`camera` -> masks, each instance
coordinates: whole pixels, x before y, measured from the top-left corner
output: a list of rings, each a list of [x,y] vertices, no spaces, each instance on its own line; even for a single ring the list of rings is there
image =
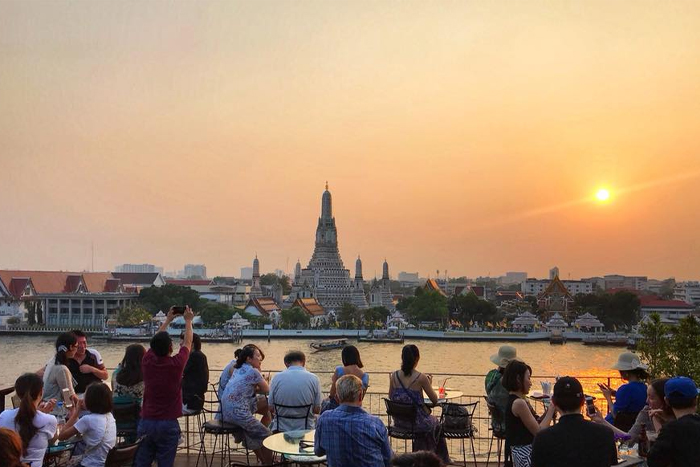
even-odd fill
[[[592,396],[587,396],[585,397],[586,405],[586,411],[589,416],[591,416],[595,415],[596,411],[595,405],[594,404],[594,400]]]
[[[172,309],[174,314],[177,315],[183,315],[185,311],[186,306],[173,306]]]

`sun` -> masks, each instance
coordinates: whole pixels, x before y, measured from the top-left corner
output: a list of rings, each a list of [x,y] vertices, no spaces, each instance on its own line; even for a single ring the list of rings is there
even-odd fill
[[[609,190],[604,188],[600,188],[596,193],[596,199],[601,202],[605,202],[609,200],[610,196],[610,194]]]

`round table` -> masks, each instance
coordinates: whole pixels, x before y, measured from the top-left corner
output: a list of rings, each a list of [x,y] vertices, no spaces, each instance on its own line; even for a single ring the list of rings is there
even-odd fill
[[[451,389],[446,388],[445,392],[445,396],[441,398],[438,398],[437,405],[447,402],[451,400],[458,399],[463,396],[463,392]],[[424,396],[424,401],[426,405],[433,406],[432,401],[428,398]],[[439,388],[434,388],[437,394]]]
[[[285,433],[277,433],[267,437],[263,441],[263,446],[271,451],[282,454],[292,456],[314,456],[314,442],[315,430],[299,430]],[[301,439],[306,443],[304,449],[300,444]]]

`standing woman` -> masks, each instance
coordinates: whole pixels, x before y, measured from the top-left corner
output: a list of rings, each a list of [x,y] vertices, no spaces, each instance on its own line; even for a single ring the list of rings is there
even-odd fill
[[[144,388],[143,375],[141,367],[141,362],[146,351],[145,347],[140,344],[131,344],[126,349],[125,354],[121,362],[113,372],[111,380],[111,384],[113,391],[113,400],[115,404],[124,404],[134,402],[141,404],[143,397]]]
[[[555,412],[555,405],[550,403],[546,412],[542,419],[538,420],[534,410],[525,398],[529,392],[532,385],[530,378],[532,373],[531,367],[520,360],[513,360],[505,368],[501,383],[509,393],[508,403],[505,414],[506,436],[506,450],[510,450],[514,467],[529,467],[534,437],[539,431],[550,425]]]
[[[434,406],[438,401],[438,396],[432,387],[432,376],[423,374],[416,370],[420,357],[419,349],[414,345],[410,344],[403,347],[401,356],[402,360],[401,370],[391,373],[389,395],[392,401],[415,405],[416,411],[415,430],[426,434],[424,438],[415,441],[413,451],[426,450],[435,452],[446,465],[451,463],[448,452],[445,439],[441,434],[439,421],[431,415],[429,408],[425,405],[423,397],[424,391]]]
[[[55,406],[55,399],[42,403],[43,385],[42,378],[34,373],[25,373],[16,380],[14,388],[17,395],[20,399],[19,408],[6,410],[0,413],[0,428],[10,429],[20,434],[22,449],[21,460],[33,467],[41,467],[46,450],[51,442],[56,439],[57,419],[49,414]]]
[[[357,376],[361,381],[364,393],[369,385],[369,374],[362,371],[363,365],[360,356],[359,350],[353,344],[342,348],[341,356],[342,366],[337,366],[332,377],[332,381],[328,400],[324,402],[324,406],[322,411],[334,409],[338,407],[338,403],[336,399],[336,383],[339,378],[345,375],[350,374]]]
[[[256,392],[269,393],[269,385],[260,372],[261,365],[263,358],[258,348],[253,346],[245,346],[241,350],[235,365],[235,370],[223,393],[222,402],[222,410],[223,420],[241,427],[244,431],[245,438],[243,442],[248,449],[253,450],[260,461],[264,464],[272,464],[272,453],[262,445],[262,441],[272,433],[268,428],[255,418],[254,414],[257,408],[257,401]]]
[[[622,379],[628,381],[615,391],[610,386],[603,384],[597,384],[607,401],[610,412],[606,417],[606,421],[625,432],[629,431],[634,424],[639,412],[645,407],[647,396],[647,387],[645,383],[649,376],[647,372],[648,366],[641,363],[637,355],[631,352],[623,352],[619,356],[616,364],[611,368],[618,370]],[[612,397],[616,397],[613,403]]]
[[[63,333],[58,336],[55,345],[56,353],[54,359],[47,364],[43,377],[44,395],[44,400],[54,399],[63,400],[63,391],[67,389],[70,396],[74,399],[74,403],[77,403],[77,399],[74,389],[75,383],[68,367],[68,360],[74,356],[77,350],[77,339],[75,335],[71,333]]]

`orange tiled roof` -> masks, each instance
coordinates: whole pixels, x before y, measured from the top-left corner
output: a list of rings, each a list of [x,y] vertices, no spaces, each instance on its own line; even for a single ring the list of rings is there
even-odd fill
[[[273,299],[269,297],[261,297],[257,298],[251,298],[246,306],[246,307],[251,305],[260,311],[260,313],[264,315],[268,315],[274,311],[280,311],[279,307]]]
[[[434,279],[428,279],[425,284],[424,288],[428,290],[436,291],[443,295],[444,296],[446,296],[445,292],[442,290]]]
[[[0,279],[6,287],[11,284],[13,279],[24,278],[29,279],[33,287],[37,294],[50,294],[73,293],[77,292],[79,283],[82,282],[89,293],[114,292],[119,291],[119,286],[112,281],[116,280],[109,272],[105,273],[100,272],[94,273],[85,272],[80,273],[57,271],[32,271],[10,270],[0,270]]]
[[[293,306],[299,306],[312,316],[320,316],[326,314],[324,309],[315,298],[297,298],[293,304]]]

